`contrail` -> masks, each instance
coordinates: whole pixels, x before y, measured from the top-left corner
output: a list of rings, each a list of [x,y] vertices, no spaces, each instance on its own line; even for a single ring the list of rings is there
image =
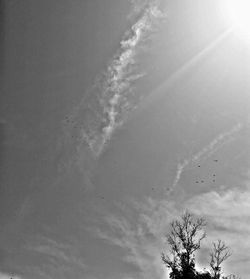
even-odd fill
[[[178,183],[185,168],[189,163],[189,161],[188,160],[184,160],[183,163],[179,163],[177,166],[177,169],[174,181],[172,185],[171,189],[175,188]]]
[[[190,162],[193,163],[194,163],[200,160],[205,156],[206,158],[209,157],[217,150],[221,147],[232,138],[233,135],[237,133],[242,129],[243,125],[241,123],[237,123],[233,128],[226,132],[222,133],[213,140],[199,152],[195,154],[192,158]]]
[[[230,130],[220,134],[207,145],[205,147],[195,154],[189,159],[184,159],[183,163],[179,163],[177,166],[176,174],[171,189],[175,188],[180,180],[182,174],[186,167],[191,164],[191,165],[203,159],[203,160],[209,158],[216,151],[233,138],[233,136],[241,130],[243,126],[240,122],[234,126]]]
[[[140,46],[148,36],[150,36],[151,32],[164,17],[164,14],[159,10],[158,1],[148,2],[139,18],[124,35],[120,43],[120,47],[107,66],[106,70],[96,78],[94,83],[70,117],[74,126],[77,126],[80,131],[79,138],[85,141],[90,148],[94,156],[98,157],[102,152],[107,142],[111,137],[116,128],[122,125],[131,110],[135,109],[136,105],[130,100],[133,93],[133,82],[140,79],[147,73],[138,71],[137,62],[137,55],[140,49]]]
[[[135,12],[140,13],[139,18],[124,35],[120,43],[120,47],[108,64],[105,71],[98,76],[92,86],[85,95],[82,100],[69,117],[71,122],[75,129],[70,128],[73,134],[77,133],[77,139],[81,142],[85,141],[96,158],[103,152],[104,148],[116,129],[126,121],[130,111],[134,111],[137,105],[131,98],[134,92],[133,87],[133,82],[140,79],[146,75],[146,72],[139,71],[137,62],[140,46],[151,33],[152,30],[165,18],[165,14],[159,10],[159,5],[160,1],[146,1],[148,5],[144,5],[142,0],[132,1],[138,6]],[[150,95],[145,100],[145,102],[140,103],[138,112],[145,108],[157,98],[163,94],[161,90],[174,84],[199,61],[214,48],[229,34],[231,30],[226,30],[214,41],[173,74]]]

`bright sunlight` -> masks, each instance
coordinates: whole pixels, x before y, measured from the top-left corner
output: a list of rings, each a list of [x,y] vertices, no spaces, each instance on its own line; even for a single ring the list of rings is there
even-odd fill
[[[240,37],[241,38],[245,40],[246,39],[250,44],[250,1],[248,0],[223,0],[222,9],[224,15],[229,24],[233,26],[234,29]]]

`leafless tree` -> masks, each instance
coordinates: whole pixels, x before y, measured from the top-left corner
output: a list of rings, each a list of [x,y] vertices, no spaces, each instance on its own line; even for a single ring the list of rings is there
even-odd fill
[[[202,239],[204,239],[206,235],[204,231],[204,227],[206,224],[204,218],[199,218],[195,219],[193,215],[187,212],[181,217],[181,220],[176,220],[171,223],[171,229],[170,233],[166,235],[167,241],[170,246],[171,257],[162,253],[162,259],[164,263],[168,268],[172,269],[172,274],[178,274],[176,277],[172,276],[172,278],[177,278],[177,277],[181,271],[182,275],[187,274],[186,279],[194,270],[194,252],[200,248],[200,244]]]
[[[214,279],[220,279],[222,271],[221,270],[221,266],[224,261],[229,257],[231,256],[231,253],[228,247],[225,243],[220,240],[217,240],[219,241],[213,243],[213,249],[211,253],[210,254],[211,258],[210,262],[210,266],[212,270],[213,276]],[[232,279],[234,278],[233,276]]]

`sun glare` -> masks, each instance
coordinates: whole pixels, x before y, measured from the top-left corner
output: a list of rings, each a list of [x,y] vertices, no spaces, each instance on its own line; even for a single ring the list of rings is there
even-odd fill
[[[242,39],[247,39],[250,43],[250,0],[224,0],[223,3],[222,8],[224,15],[229,23],[234,29],[237,33]]]

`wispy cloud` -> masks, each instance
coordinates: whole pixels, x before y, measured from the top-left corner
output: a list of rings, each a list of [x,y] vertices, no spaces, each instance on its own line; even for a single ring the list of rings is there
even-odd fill
[[[150,4],[148,3],[152,3],[152,1],[148,0],[131,0],[129,1],[131,5],[131,11],[129,15],[129,17],[132,17],[137,16],[142,12],[144,12],[142,11],[146,9],[145,8]]]
[[[188,201],[186,205],[191,211],[206,218],[208,222],[207,231],[208,229],[208,238],[206,244],[210,249],[211,245],[211,242],[219,238],[226,242],[226,243],[232,250],[233,254],[227,262],[229,264],[225,266],[228,273],[240,274],[243,278],[247,278],[250,272],[249,265],[246,266],[245,262],[250,262],[249,252],[250,248],[250,227],[249,223],[250,215],[250,187],[248,186],[234,188],[215,191],[211,191],[195,197]]]
[[[13,274],[9,274],[1,272],[0,273],[0,279],[11,279],[9,278],[16,279],[21,279],[21,277]]]
[[[125,253],[123,260],[134,264],[139,268],[140,272],[130,278],[149,278],[153,276],[156,278],[166,278],[167,272],[163,266],[160,259],[160,253],[169,247],[165,244],[165,235],[169,229],[169,223],[174,219],[179,218],[180,214],[186,209],[198,216],[204,217],[207,222],[207,236],[202,245],[202,249],[199,254],[197,259],[202,259],[201,266],[206,266],[209,262],[209,252],[212,242],[222,238],[231,249],[233,254],[224,267],[226,273],[241,274],[242,278],[246,278],[250,271],[248,267],[245,263],[250,261],[248,254],[250,247],[250,227],[249,223],[250,215],[250,185],[244,184],[240,187],[230,188],[222,187],[216,191],[215,190],[200,194],[185,201],[178,205],[178,201],[162,200],[156,200],[149,197],[143,201],[129,203],[128,208],[124,205],[115,213],[108,213],[104,218],[107,227],[97,228],[91,228],[97,237],[102,239],[113,245],[120,247]]]
[[[116,213],[109,213],[104,218],[107,227],[101,229],[96,227],[91,229],[97,237],[102,239],[113,245],[120,247],[125,253],[123,260],[138,267],[139,271],[134,277],[130,275],[131,278],[156,278],[161,279],[166,278],[166,270],[161,261],[160,255],[164,249],[165,235],[170,221],[180,214],[175,207],[175,203],[168,201],[159,201],[149,198],[140,202],[133,201],[132,203],[127,204],[127,207],[120,208],[117,212],[121,212],[120,214]],[[132,207],[134,213],[130,212]]]
[[[43,236],[38,236],[28,241],[24,248],[27,253],[34,255],[37,259],[42,258],[47,259],[42,261],[42,265],[39,264],[39,260],[37,261],[37,265],[22,267],[26,269],[27,274],[40,274],[40,278],[58,278],[69,278],[66,276],[74,274],[74,275],[83,273],[86,269],[86,265],[78,250],[77,251],[77,246],[68,242],[61,242],[57,240]]]
[[[176,173],[173,184],[172,185],[172,189],[177,185],[181,178],[181,176],[183,172],[188,166],[192,168],[195,163],[199,162],[204,161],[209,158],[217,151],[226,144],[233,140],[235,138],[236,134],[242,130],[244,124],[238,123],[231,128],[231,129],[219,134],[218,136],[214,138],[211,142],[204,147],[198,152],[194,154],[189,158],[188,158],[182,161],[184,162],[178,164],[177,167]]]
[[[178,183],[185,168],[189,163],[189,161],[188,160],[184,160],[183,163],[179,163],[177,166],[177,168],[175,178],[173,183],[171,189],[175,188]]]
[[[147,5],[140,6],[139,2],[135,3],[134,10],[140,10],[140,16],[127,32],[124,35],[120,43],[120,47],[108,64],[106,70],[97,77],[93,85],[72,114],[69,121],[71,125],[78,128],[80,140],[84,139],[89,146],[95,156],[99,156],[103,150],[104,146],[111,137],[116,128],[122,125],[126,119],[130,110],[136,109],[136,103],[133,99],[133,83],[146,75],[146,73],[138,69],[137,65],[138,61],[137,55],[140,51],[140,47],[150,35],[152,30],[164,16],[159,7],[159,1],[147,1]]]
[[[225,144],[232,140],[235,134],[236,134],[242,129],[243,125],[241,123],[237,123],[239,124],[234,125],[231,129],[225,132],[220,134],[214,139],[206,146],[192,157],[191,159],[191,163],[196,163],[196,162],[201,160],[202,159],[204,160],[212,155]]]

